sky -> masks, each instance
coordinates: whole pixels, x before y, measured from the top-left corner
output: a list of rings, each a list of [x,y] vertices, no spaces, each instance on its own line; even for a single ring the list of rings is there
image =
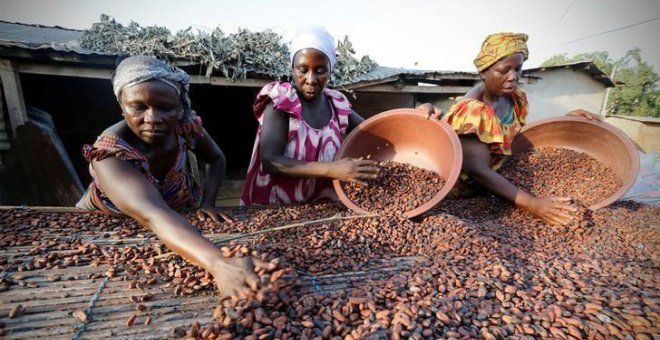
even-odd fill
[[[530,56],[524,68],[536,67],[553,55],[564,53],[571,55],[588,52],[607,51],[612,59],[620,59],[630,48],[639,47],[642,51],[642,59],[654,67],[655,72],[660,73],[660,0],[511,0],[507,1],[467,0],[381,0],[285,1],[251,0],[157,0],[116,0],[108,1],[86,0],[0,0],[0,20],[81,29],[89,28],[104,12],[123,24],[135,21],[142,26],[155,25],[168,27],[172,32],[189,27],[201,30],[210,30],[218,26],[226,33],[235,33],[239,27],[255,31],[271,29],[283,36],[284,41],[290,41],[296,27],[312,24],[324,26],[338,40],[348,35],[358,56],[366,54],[382,66],[451,71],[475,71],[473,60],[487,34],[505,31],[528,33]]]

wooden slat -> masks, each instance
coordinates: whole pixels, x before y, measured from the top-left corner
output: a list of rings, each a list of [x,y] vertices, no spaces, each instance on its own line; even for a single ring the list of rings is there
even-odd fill
[[[3,97],[2,81],[0,77],[0,151],[5,151],[10,149],[9,137],[7,133],[5,120],[4,119],[4,111],[5,113]],[[2,163],[0,161],[0,166]]]
[[[34,62],[22,62],[18,64],[18,70],[20,73],[33,74],[58,76],[75,77],[101,79],[111,79],[113,70],[109,69],[102,69],[78,66],[58,65],[43,64]]]
[[[82,66],[54,65],[42,64],[34,62],[22,62],[18,64],[17,68],[20,73],[57,76],[76,77],[99,79],[111,79],[113,70],[87,67]],[[255,87],[261,87],[273,80],[265,79],[241,79],[233,80],[222,77],[209,77],[198,75],[191,75],[191,84],[205,84],[217,86]]]
[[[361,88],[356,90],[357,93],[364,92],[376,92],[387,93],[391,92],[396,93],[436,93],[461,94],[465,93],[472,87],[464,86],[424,86],[406,85],[402,86],[392,85],[378,85],[374,86]]]
[[[73,207],[43,206],[0,206],[0,210],[18,210],[34,212],[45,213],[91,213],[90,211]]]
[[[397,81],[400,77],[399,74],[379,79],[359,82],[359,83],[339,87],[339,90],[356,90],[376,85],[379,85],[393,82]]]
[[[18,70],[14,62],[7,59],[0,59],[0,78],[2,82],[2,87],[7,104],[7,109],[9,116],[11,128],[14,135],[15,135],[17,127],[26,123],[28,119],[26,107],[24,102],[23,93]]]
[[[142,289],[129,289],[126,279],[127,272],[119,270],[113,278],[89,279],[90,274],[103,273],[112,266],[108,265],[93,266],[84,265],[58,269],[44,269],[20,272],[3,273],[9,278],[24,274],[23,282],[40,284],[36,289],[11,285],[8,291],[0,292],[0,321],[5,324],[5,339],[28,338],[71,338],[79,333],[81,339],[118,338],[150,338],[159,339],[171,337],[172,328],[180,326],[187,328],[195,321],[205,324],[213,322],[212,313],[219,300],[213,291],[208,289],[183,297],[173,295],[173,287],[162,287],[162,281]],[[327,294],[341,290],[346,291],[362,284],[367,280],[384,280],[408,268],[415,262],[415,256],[381,260],[374,260],[359,271],[320,275],[304,275],[300,277],[299,293]],[[127,244],[142,244],[146,242],[159,242],[151,238],[152,234],[145,231],[144,237],[134,237],[123,239],[112,239],[113,232],[100,231],[89,234],[67,234],[65,229],[51,231],[45,230],[37,235],[39,239],[60,239],[85,238],[100,246],[120,242]],[[34,257],[30,255],[31,245],[7,247],[0,249],[0,257],[11,263],[28,261]],[[72,316],[73,311],[86,309],[94,301],[89,314],[90,320],[81,332],[81,322]],[[143,312],[135,311],[135,304],[130,301],[131,296],[141,296],[148,293],[152,295],[152,300],[141,303],[148,308]],[[38,207],[21,210],[42,213],[52,213],[63,209],[59,207]],[[25,306],[25,311],[15,318],[8,318],[9,309],[18,304]],[[127,328],[124,323],[133,314],[138,315],[136,325]],[[204,236],[211,239],[223,238],[230,234],[208,233]],[[60,274],[62,281],[50,282],[48,277],[54,274]],[[147,316],[152,317],[152,324],[148,326],[142,325]],[[65,213],[85,212],[68,208]],[[67,252],[62,250],[51,250],[61,255]],[[246,211],[258,210],[272,207],[260,207]],[[111,238],[103,238],[106,233],[111,233]],[[1,231],[12,226],[0,226]],[[150,276],[140,273],[139,278]],[[74,280],[67,280],[67,276],[73,276]]]

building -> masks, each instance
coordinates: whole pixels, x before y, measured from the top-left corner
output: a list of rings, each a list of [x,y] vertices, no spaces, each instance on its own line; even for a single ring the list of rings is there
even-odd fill
[[[526,92],[530,103],[528,122],[534,121],[550,117],[563,115],[570,111],[577,109],[583,109],[595,113],[601,113],[606,95],[606,89],[615,86],[612,80],[595,65],[590,60],[562,65],[525,69],[524,74],[529,77],[524,79],[521,86]]]
[[[609,124],[613,125],[621,130],[632,139],[640,150],[646,153],[660,153],[660,118],[612,115],[614,116],[609,116],[604,120]]]

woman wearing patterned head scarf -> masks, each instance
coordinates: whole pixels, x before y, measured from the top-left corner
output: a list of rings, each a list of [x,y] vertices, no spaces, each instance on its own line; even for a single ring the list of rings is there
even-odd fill
[[[549,224],[566,224],[571,221],[574,208],[566,204],[567,198],[547,197],[536,197],[518,188],[496,172],[503,163],[505,156],[511,155],[511,145],[514,138],[525,123],[528,107],[526,95],[517,85],[521,74],[523,62],[528,58],[527,35],[514,33],[499,33],[490,35],[486,38],[474,63],[483,81],[472,89],[446,113],[443,119],[452,126],[460,138],[463,151],[463,164],[461,177],[454,190],[455,195],[471,195],[476,184],[528,211]],[[596,116],[583,110],[575,110],[567,115],[582,116],[588,119],[600,119]]]
[[[128,215],[153,232],[171,249],[193,263],[200,265],[213,274],[218,288],[222,294],[234,294],[242,287],[248,285],[255,286],[258,280],[252,269],[252,261],[248,258],[226,259],[215,245],[205,238],[180,215],[171,209],[199,207],[196,212],[200,219],[207,217],[218,220],[214,207],[216,195],[225,170],[225,159],[223,153],[202,126],[200,118],[191,109],[188,93],[189,79],[185,72],[150,56],[134,56],[123,60],[118,66],[112,80],[114,92],[122,110],[123,120],[106,129],[92,145],[86,145],[83,150],[85,157],[90,163],[90,170],[93,180],[77,207],[113,215]],[[184,167],[188,149],[207,162],[206,175],[203,192]]]

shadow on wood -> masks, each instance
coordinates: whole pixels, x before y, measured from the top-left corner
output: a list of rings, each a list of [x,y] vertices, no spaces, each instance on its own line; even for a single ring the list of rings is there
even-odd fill
[[[82,189],[79,180],[76,175],[69,170],[49,135],[31,122],[17,127],[17,137],[10,151],[3,156],[4,168],[0,175],[0,194],[1,204],[8,205],[35,205],[58,206],[73,206],[82,197]]]

